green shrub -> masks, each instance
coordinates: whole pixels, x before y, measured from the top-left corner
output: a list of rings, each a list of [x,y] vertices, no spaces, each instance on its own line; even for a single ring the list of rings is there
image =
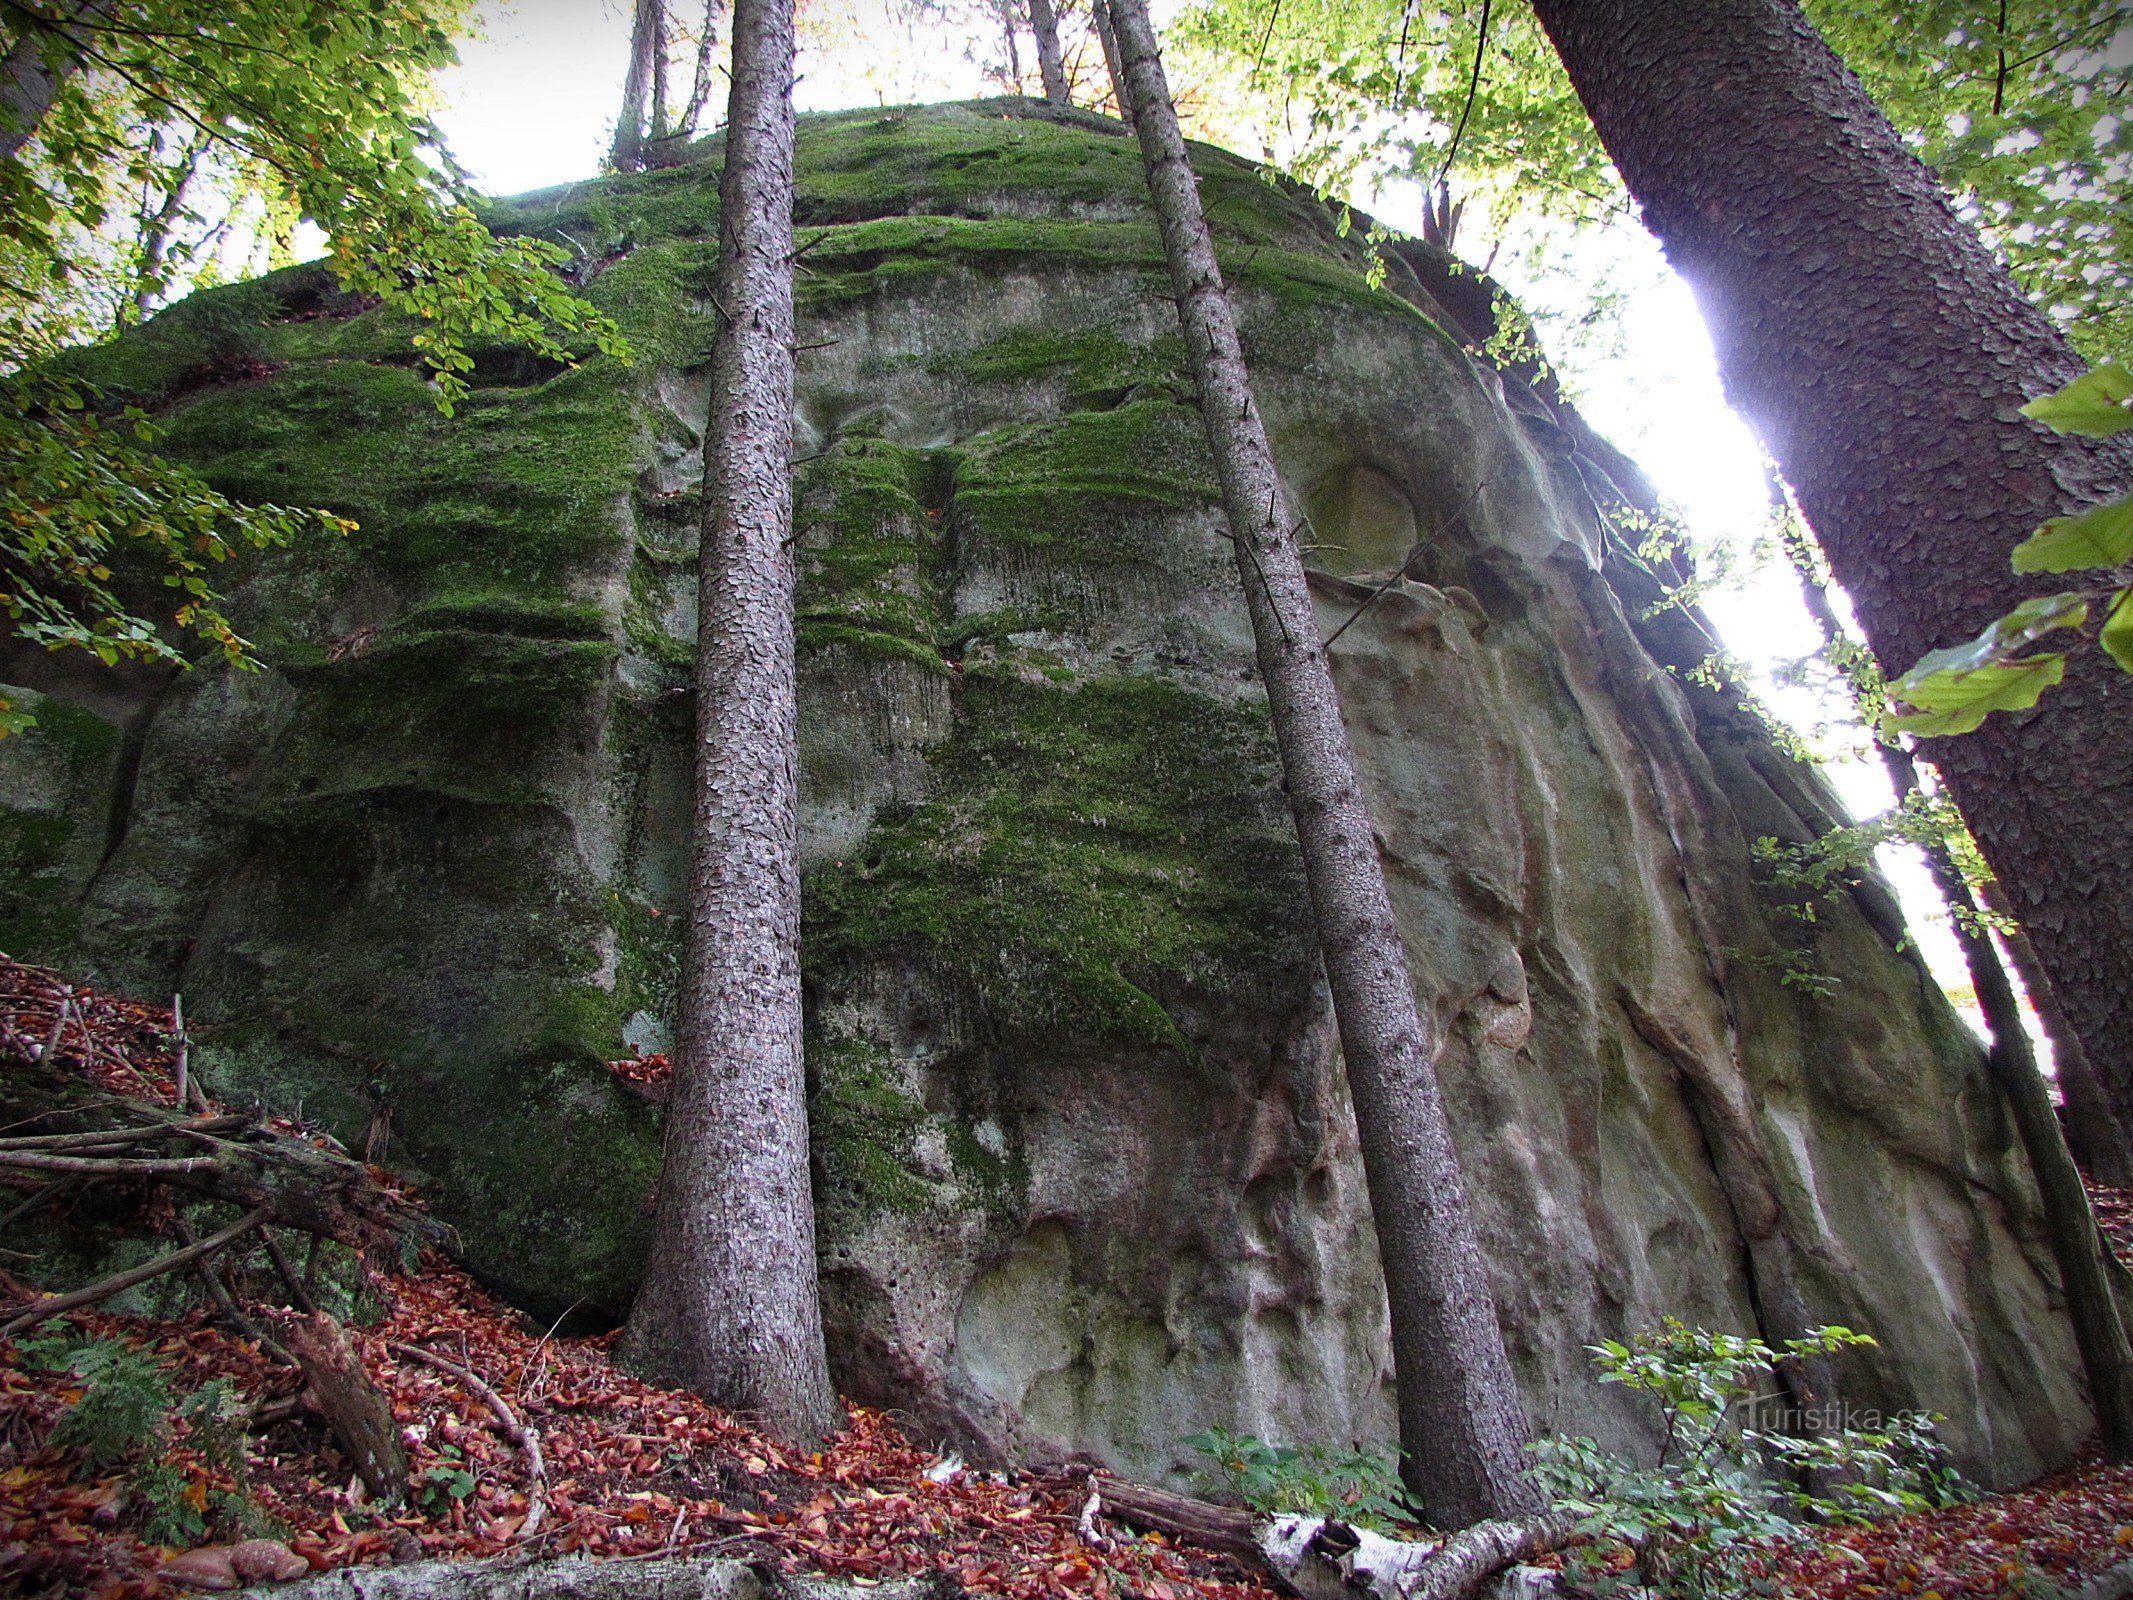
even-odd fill
[[[1297,1447],[1271,1445],[1254,1437],[1214,1428],[1181,1441],[1214,1461],[1216,1485],[1255,1511],[1332,1517],[1385,1532],[1394,1523],[1419,1521],[1419,1514],[1406,1499],[1392,1457],[1357,1448],[1339,1449],[1315,1443]]]
[[[1968,1495],[1933,1432],[1937,1414],[1905,1410],[1870,1427],[1819,1434],[1755,1426],[1756,1407],[1779,1396],[1764,1387],[1781,1362],[1873,1343],[1870,1337],[1835,1325],[1817,1328],[1775,1350],[1759,1340],[1692,1328],[1668,1317],[1660,1330],[1590,1347],[1602,1380],[1650,1394],[1660,1407],[1665,1441],[1648,1467],[1602,1451],[1590,1438],[1552,1439],[1535,1443],[1534,1479],[1557,1505],[1575,1514],[1589,1542],[1571,1554],[1573,1579],[1597,1595],[1668,1595],[1693,1600],[1757,1592],[1745,1568],[1754,1543],[1794,1537],[1806,1523],[1855,1522],[1876,1515],[1952,1503]]]

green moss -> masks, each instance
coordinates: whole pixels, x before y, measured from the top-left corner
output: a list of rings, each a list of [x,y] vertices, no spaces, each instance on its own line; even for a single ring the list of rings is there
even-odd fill
[[[102,833],[121,740],[118,728],[89,711],[49,697],[9,687],[8,700],[37,718],[34,726],[0,743],[0,949],[23,960],[57,960],[70,954],[80,924],[76,898],[101,858],[106,842]]]
[[[1135,401],[1107,411],[1070,413],[1052,422],[1000,429],[971,442],[955,455],[953,511],[959,528],[991,542],[1047,549],[1060,560],[1093,563],[1114,562],[1138,556],[1127,531],[1132,515],[1151,506],[1167,511],[1212,502],[1217,493],[1198,412],[1158,398]]]
[[[941,376],[990,383],[1027,381],[1065,372],[1071,409],[1106,408],[1117,404],[1143,387],[1167,391],[1172,399],[1187,399],[1191,393],[1181,335],[1165,334],[1149,345],[1131,344],[1107,330],[1062,334],[1043,327],[1015,328],[971,352],[934,358],[928,369]]]
[[[797,494],[796,527],[800,543],[796,617],[803,638],[819,643],[843,641],[874,649],[883,640],[891,652],[938,665],[940,510],[924,501],[941,476],[932,456],[873,437],[846,435],[822,458],[803,468]]]
[[[275,796],[285,799],[413,786],[468,799],[526,801],[551,798],[550,763],[569,765],[578,730],[594,716],[617,652],[607,640],[541,638],[460,628],[401,627],[382,634],[370,649],[336,662],[288,666],[303,699],[276,768]]]
[[[926,1109],[897,1085],[887,1051],[871,1040],[811,1031],[805,1044],[809,1079],[809,1135],[820,1177],[818,1201],[827,1210],[843,1210],[864,1217],[885,1211],[907,1213],[923,1210],[936,1199],[935,1186],[913,1168],[918,1138],[928,1119]]]
[[[1274,754],[1263,716],[1152,678],[1098,681],[1074,691],[970,674],[962,680],[955,736],[933,761],[936,796],[907,816],[879,823],[841,865],[819,868],[806,879],[806,963],[827,980],[874,953],[893,951],[929,963],[975,998],[998,1029],[1017,1036],[1068,1034],[1192,1048],[1158,998],[1159,993],[1242,992],[1271,982],[1275,969],[1309,957],[1293,930],[1308,925],[1292,833],[1266,800],[1273,789]]]

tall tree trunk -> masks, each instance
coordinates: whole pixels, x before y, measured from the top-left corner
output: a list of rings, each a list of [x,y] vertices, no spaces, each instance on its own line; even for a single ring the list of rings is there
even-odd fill
[[[1105,62],[1119,117],[1131,131],[1136,125],[1125,87],[1124,71],[1108,0],[1091,0],[1093,24]]]
[[[2113,1460],[2133,1455],[2133,1356],[2109,1280],[2104,1241],[2033,1051],[2016,992],[1990,935],[1977,923],[1971,891],[1946,844],[1937,841],[1924,847],[1929,873],[1952,913],[1952,928],[1992,1038],[1987,1062],[2038,1183],[2048,1243],[2056,1263],[2102,1438]],[[1801,536],[1784,539],[1808,610],[1828,648],[1847,637]],[[1924,793],[1919,770],[1907,749],[1879,742],[1876,747],[1899,804]]]
[[[2098,1183],[2118,1188],[2133,1186],[2133,1144],[2053,989],[1999,881],[1988,878],[1977,890],[1979,899],[1989,913],[2014,926],[1999,933],[1999,941],[2053,1048],[2055,1075],[2064,1101],[2067,1143],[2084,1170]]]
[[[2041,522],[2133,487],[2133,435],[2103,442],[2057,436],[2017,414],[2023,400],[2057,388],[2083,368],[2053,323],[2034,307],[1791,0],[1533,0],[1582,100],[1651,229],[1700,297],[1730,394],[1780,462],[1880,660],[1899,670],[1930,649],[1975,634],[2025,592],[2008,567],[2011,546]],[[2087,650],[2037,713],[1993,715],[1976,733],[1935,741],[1933,757],[2007,894],[2122,1123],[2133,1129],[2133,897],[2125,894],[2117,845],[2133,832],[2133,679]]]
[[[208,145],[208,135],[194,132],[169,177],[169,184],[161,204],[153,211],[143,210],[139,219],[138,247],[140,252],[131,302],[132,321],[145,321],[169,287],[165,277],[173,234],[185,204],[185,200]],[[123,328],[126,314],[122,311],[118,320]],[[157,133],[158,154],[162,135]]]
[[[665,139],[669,132],[669,38],[666,8],[663,0],[657,9],[654,25],[648,119],[648,140],[655,144]]]
[[[703,19],[697,45],[696,61],[690,96],[676,130],[683,137],[693,136],[698,128],[702,113],[709,99],[715,67],[715,45],[718,23],[724,12],[724,0],[706,0]]]
[[[12,158],[34,136],[62,86],[79,65],[65,28],[44,22],[28,23],[19,14],[11,15],[19,34],[0,62],[0,160]],[[56,8],[63,16],[80,17],[106,9],[101,3],[77,7],[62,4]]]
[[[793,406],[792,194],[794,41],[792,0],[737,0],[733,21],[733,59],[717,302],[725,317],[713,349],[700,567],[695,842],[681,999],[679,1057],[667,1113],[665,1160],[650,1263],[630,1318],[624,1350],[636,1368],[758,1417],[782,1439],[811,1441],[836,1424],[819,1307],[802,1055],[791,487],[789,463]]]
[[[1040,72],[1046,100],[1054,106],[1068,105],[1068,86],[1061,52],[1056,13],[1051,0],[1028,0],[1029,17],[1036,42]]]
[[[1372,829],[1278,477],[1143,0],[1112,0],[1112,14],[1175,294],[1229,522],[1308,881],[1354,1105],[1390,1306],[1402,1437],[1410,1482],[1432,1520],[1450,1527],[1535,1509],[1539,1497],[1522,1474],[1528,1427],[1507,1358],[1455,1149]]]
[[[633,16],[630,60],[624,83],[622,102],[610,155],[610,164],[616,171],[633,171],[642,169],[648,105],[652,89],[657,44],[663,32],[664,0],[636,0]]]

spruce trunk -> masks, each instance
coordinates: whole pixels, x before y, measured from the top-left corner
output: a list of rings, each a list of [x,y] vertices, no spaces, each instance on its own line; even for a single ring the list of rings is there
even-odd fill
[[[1134,119],[1125,88],[1124,72],[1114,27],[1111,18],[1108,0],[1091,0],[1093,24],[1105,62],[1107,74],[1112,86],[1118,115],[1130,132],[1134,127]]]
[[[1421,1016],[1285,502],[1143,0],[1112,0],[1111,13],[1188,351],[1226,508],[1304,862],[1354,1106],[1389,1299],[1407,1476],[1432,1521],[1448,1527],[1533,1510],[1539,1498],[1523,1474],[1527,1425],[1506,1352]]]
[[[792,281],[793,27],[791,0],[740,0],[736,6],[717,300],[723,319],[713,350],[700,565],[695,840],[681,998],[679,1055],[667,1115],[665,1162],[650,1262],[631,1317],[624,1351],[638,1370],[749,1414],[786,1441],[809,1442],[836,1424],[819,1307],[802,1056],[790,455],[794,374]]]
[[[1051,0],[1028,0],[1028,10],[1037,47],[1041,80],[1047,102],[1055,106],[1066,106],[1069,99],[1055,10]]]
[[[2050,319],[2035,307],[1791,0],[1535,0],[1535,9],[1650,229],[1700,297],[1731,400],[1760,432],[1795,492],[1880,661],[1899,671],[1931,649],[1971,637],[2035,586],[2010,572],[2011,547],[2043,521],[2133,487],[2133,436],[2102,442],[2059,436],[2019,415],[2017,407],[2073,378],[2084,367]],[[2076,653],[2065,683],[2034,713],[1991,716],[1976,733],[1934,741],[1933,758],[2001,883],[2123,1125],[2133,1128],[2133,897],[2124,894],[2116,846],[2133,832],[2133,681],[2094,650]]]

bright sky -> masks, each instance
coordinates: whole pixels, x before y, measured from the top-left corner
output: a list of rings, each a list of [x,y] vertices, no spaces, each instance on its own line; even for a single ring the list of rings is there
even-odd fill
[[[1571,242],[1547,279],[1530,278],[1506,254],[1495,270],[1530,311],[1573,310],[1579,290],[1578,251],[1629,287],[1619,345],[1612,353],[1571,358],[1556,350],[1588,420],[1641,464],[1702,540],[1744,547],[1765,524],[1766,500],[1759,445],[1725,405],[1708,337],[1687,286],[1668,269],[1655,243],[1639,230],[1621,228],[1596,241]],[[610,138],[628,53],[629,7],[615,0],[489,0],[481,38],[461,44],[462,65],[442,77],[439,119],[457,156],[492,193],[508,194],[595,175]],[[798,103],[803,110],[969,98],[992,92],[965,53],[967,40],[940,26],[915,27],[893,21],[883,0],[808,0],[803,13]],[[1787,573],[1772,572],[1704,602],[1731,650],[1761,670],[1811,652],[1817,641]],[[1910,852],[1882,852],[1927,957],[1944,977],[1960,984],[1961,964],[1922,865]],[[1857,815],[1879,811],[1892,799],[1877,762],[1832,763],[1828,771]],[[1770,697],[1804,728],[1819,714],[1811,696],[1776,689]],[[1392,194],[1373,206],[1386,222],[1419,231],[1419,212]],[[720,80],[705,125],[715,122],[726,91]],[[1159,24],[1181,0],[1156,0]]]

